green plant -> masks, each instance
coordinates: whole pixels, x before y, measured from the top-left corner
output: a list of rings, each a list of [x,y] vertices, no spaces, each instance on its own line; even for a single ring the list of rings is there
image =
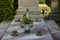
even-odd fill
[[[51,4],[51,0],[45,0],[45,2],[49,7]]]
[[[39,4],[45,4],[45,0],[39,0]]]
[[[25,28],[25,33],[30,33],[29,27],[30,28],[31,26],[31,29],[33,25],[30,24],[33,24],[33,20],[29,17],[27,17],[27,14],[24,14],[21,21],[21,27],[24,28]]]
[[[30,24],[33,23],[33,20],[30,18],[25,15],[27,14],[24,14],[22,18],[22,23],[26,24]]]
[[[60,0],[58,0],[58,6],[59,14],[60,16]]]
[[[50,8],[46,7],[48,8],[42,9],[41,7],[40,12],[42,13],[44,9],[44,17],[46,16],[50,16],[49,15],[51,12],[51,8]]]
[[[14,17],[14,16],[16,13],[14,9],[14,0],[0,0],[0,21],[11,21]]]

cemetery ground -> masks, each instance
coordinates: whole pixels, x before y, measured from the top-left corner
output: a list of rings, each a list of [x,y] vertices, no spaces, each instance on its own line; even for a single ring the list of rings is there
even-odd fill
[[[10,22],[1,22],[0,25],[0,40],[1,40],[1,39],[5,33],[8,28],[8,27],[10,24]]]

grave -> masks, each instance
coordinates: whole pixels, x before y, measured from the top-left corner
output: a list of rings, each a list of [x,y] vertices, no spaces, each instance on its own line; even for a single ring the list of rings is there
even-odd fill
[[[9,27],[1,40],[53,40],[49,32],[46,24],[45,23],[44,19],[43,18],[41,19],[41,18],[40,14],[41,16],[38,5],[38,0],[18,0],[18,6],[17,13],[15,17],[15,19],[19,19],[22,18],[22,15],[27,12],[26,11],[28,8],[29,12],[28,12],[30,17],[34,19],[37,19],[35,18],[40,19],[42,20],[40,21],[42,22],[33,22],[33,26],[30,31],[32,31],[28,34],[26,34],[24,33],[25,29],[23,28],[21,28],[21,23],[19,22],[12,21],[10,25],[9,26]],[[36,34],[38,30],[38,29],[42,29],[42,31],[43,35],[39,36],[36,35]],[[12,36],[11,33],[12,31],[16,30],[15,32],[14,31],[14,35],[17,30],[18,33],[18,36]]]

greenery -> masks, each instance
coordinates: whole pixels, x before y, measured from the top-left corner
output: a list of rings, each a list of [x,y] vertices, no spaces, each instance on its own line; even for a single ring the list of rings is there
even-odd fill
[[[58,10],[57,14],[59,15],[55,16],[58,18],[54,20],[56,21],[60,21],[60,0],[58,0],[58,5],[57,10],[58,8],[57,12]]]
[[[44,9],[44,16],[48,16],[51,12],[51,8],[47,7]],[[43,8],[40,8],[40,12],[42,13],[43,12]]]
[[[3,21],[11,21],[14,17],[15,13],[14,6],[14,0],[0,0],[0,22]]]
[[[60,0],[58,0],[58,15],[57,20],[59,21],[56,21],[56,22],[60,28]]]
[[[26,24],[30,24],[33,23],[33,20],[30,18],[25,15],[27,14],[24,14],[22,18],[22,23]]]
[[[18,9],[18,0],[14,0],[14,8],[15,10]]]
[[[45,2],[49,7],[51,4],[51,0],[45,0]]]
[[[45,4],[45,0],[39,0],[39,4]]]
[[[58,4],[59,14],[60,16],[60,0],[58,0]]]

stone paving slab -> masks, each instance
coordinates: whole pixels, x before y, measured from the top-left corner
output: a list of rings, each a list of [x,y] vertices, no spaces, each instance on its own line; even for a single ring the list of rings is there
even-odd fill
[[[45,23],[49,26],[50,29],[55,29],[60,28],[58,26],[54,20],[50,20]]]
[[[46,23],[48,27],[52,34],[53,33],[60,32],[59,28],[55,21],[54,20],[50,20],[46,22]]]
[[[46,22],[47,25],[49,29],[54,40],[60,40],[60,29],[54,20],[50,20]]]
[[[47,30],[47,28],[44,21],[38,22],[39,23],[35,22],[34,23],[34,28],[31,29],[32,32],[30,34],[25,34],[24,31],[25,30],[20,27],[20,22],[13,22],[15,21],[11,22],[11,24],[7,30],[7,31],[3,37],[2,40],[43,40],[44,39],[45,40],[49,40],[47,39],[52,40],[52,38],[49,32],[48,32],[42,36],[36,36],[36,33],[37,29],[42,28],[46,30]],[[19,32],[19,36],[14,37],[10,35],[10,32],[13,30],[17,30]],[[33,32],[34,30],[36,32]],[[15,26],[14,27],[14,25],[15,25]],[[17,26],[16,27],[16,25],[17,25]],[[32,31],[32,30],[33,30],[33,31]]]
[[[10,23],[11,22],[3,22],[1,23],[0,24],[0,37],[3,35],[7,28]]]
[[[54,20],[50,20],[45,23],[48,25],[49,29],[51,29],[53,33],[57,33],[53,36],[54,38],[60,38],[59,34],[60,35],[60,31],[57,30],[55,30],[59,28],[58,25],[57,25]],[[12,28],[12,30],[14,29],[15,31],[17,29],[19,30],[19,27],[16,26],[20,26],[20,23],[18,22],[15,23],[15,22],[12,22],[10,26],[11,27],[10,29],[8,29],[8,31]],[[5,27],[3,25],[4,23],[2,25],[0,24],[0,35],[3,34],[4,30],[3,30]],[[42,21],[42,26],[44,21]],[[6,25],[6,24],[5,24]],[[3,26],[3,27],[2,26]],[[13,27],[13,28],[12,27]],[[16,28],[15,27],[16,27]],[[60,39],[59,40],[60,40]]]

